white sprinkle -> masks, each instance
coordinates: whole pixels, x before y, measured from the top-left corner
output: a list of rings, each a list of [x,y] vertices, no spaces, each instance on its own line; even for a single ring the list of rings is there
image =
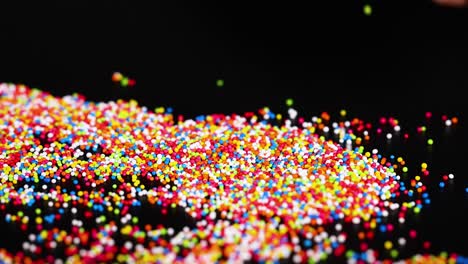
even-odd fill
[[[24,243],[23,241],[22,247],[24,250],[28,250],[30,246],[30,245],[26,240]]]
[[[342,225],[339,223],[335,225],[335,230],[337,231],[341,231],[342,229]]]
[[[300,255],[296,254],[294,254],[293,258],[293,262],[296,263],[301,263],[302,261],[302,257]]]
[[[57,242],[55,241],[51,241],[50,244],[51,249],[52,248],[56,248],[57,244]]]
[[[352,223],[355,224],[359,224],[360,223],[360,219],[358,217],[354,217],[352,220]]]
[[[170,227],[170,228],[167,229],[167,232],[169,236],[172,236],[174,233],[174,229]]]
[[[346,239],[344,235],[342,234],[341,233],[338,237],[338,242],[340,243],[344,243]]]
[[[406,239],[402,237],[401,236],[398,240],[398,244],[402,246],[404,246],[406,243]]]
[[[128,241],[126,241],[124,245],[124,246],[127,250],[131,249],[133,245],[132,242]]]
[[[292,241],[294,244],[298,244],[299,242],[299,238],[298,237],[294,237],[293,236]]]
[[[298,113],[295,109],[291,108],[288,109],[288,114],[290,118],[290,119],[294,119],[296,118]]]
[[[382,212],[382,216],[385,217],[387,217],[389,214],[387,210],[383,210]]]

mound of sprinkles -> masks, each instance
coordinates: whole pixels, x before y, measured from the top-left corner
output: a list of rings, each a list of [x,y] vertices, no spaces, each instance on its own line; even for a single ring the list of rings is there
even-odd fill
[[[376,129],[359,119],[332,123],[328,112],[307,121],[290,108],[288,120],[264,107],[258,114],[200,116],[194,119],[174,121],[172,113],[161,111],[152,112],[132,101],[101,103],[90,102],[78,94],[61,98],[22,85],[0,84],[0,221],[10,229],[21,230],[20,248],[13,249],[6,247],[0,250],[0,258],[6,261],[23,263],[33,260],[39,263],[86,262],[202,263],[255,261],[260,262],[288,259],[297,263],[322,261],[331,257],[372,262],[379,257],[369,246],[376,231],[390,232],[397,227],[381,220],[394,214],[402,224],[409,213],[418,213],[424,204],[431,203],[421,178],[429,173],[427,163],[421,164],[421,173],[405,185],[398,173],[407,171],[403,157],[382,157],[377,150],[365,152],[362,142],[369,140],[371,130],[378,134],[401,130],[395,118],[381,118],[388,130]],[[359,234],[361,254],[346,248],[347,235],[345,225],[360,225],[364,231]],[[383,244],[391,257],[398,258],[396,247],[417,236],[416,231],[410,230],[407,236]],[[330,132],[337,136],[336,143],[322,134]],[[280,125],[272,125],[268,120],[282,121]],[[447,118],[443,121],[451,120],[450,126],[459,120]],[[345,119],[347,111],[341,110],[340,116]],[[446,255],[435,259],[455,259]],[[430,259],[417,255],[417,259]]]

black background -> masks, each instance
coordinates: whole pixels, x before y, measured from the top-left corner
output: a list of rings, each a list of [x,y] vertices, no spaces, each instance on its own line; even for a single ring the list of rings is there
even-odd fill
[[[136,1],[71,1],[28,2],[0,3],[0,81],[22,83],[60,95],[78,92],[95,101],[135,98],[141,104],[152,108],[156,106],[173,106],[176,112],[191,116],[213,113],[241,113],[269,105],[274,111],[284,111],[284,99],[292,97],[303,115],[310,116],[323,110],[333,112],[345,107],[350,112],[371,121],[382,115],[395,115],[411,128],[420,124],[426,110],[460,116],[462,122],[450,135],[441,128],[434,129],[433,136],[442,143],[428,152],[424,144],[403,148],[399,154],[408,156],[416,165],[429,159],[433,162],[433,178],[430,182],[434,203],[424,213],[420,227],[426,239],[433,241],[434,251],[445,250],[468,255],[466,219],[464,213],[468,208],[464,190],[468,183],[466,172],[466,139],[462,130],[466,115],[466,89],[468,85],[468,10],[437,7],[429,1],[397,1],[393,0],[357,1],[315,1],[311,4],[282,1],[275,3],[243,3],[236,1],[221,4],[216,2],[186,3],[175,1],[153,1],[151,5]],[[119,71],[137,80],[136,87],[124,89],[110,82],[113,71]],[[436,188],[442,174],[452,172],[456,175],[454,191],[441,192]],[[366,2],[373,6],[373,16],[366,17],[361,10]],[[216,87],[216,79],[225,79],[224,87]]]
[[[230,2],[222,4],[210,1],[199,4],[174,1],[156,1],[152,5],[128,1],[76,1],[14,2],[0,6],[1,64],[0,80],[5,81],[20,82],[47,90],[58,95],[78,91],[94,101],[111,98],[110,94],[117,92],[110,81],[111,72],[120,71],[137,80],[138,86],[126,96],[138,99],[144,105],[171,105],[182,111],[190,112],[194,107],[201,112],[227,112],[282,103],[285,97],[296,97],[302,105],[311,104],[323,107],[331,104],[384,106],[397,109],[403,107],[464,104],[463,90],[468,86],[468,10],[436,7],[429,1],[321,1],[312,5],[296,3],[248,3]],[[363,15],[362,8],[365,3],[373,5],[373,14],[370,18]],[[225,79],[225,88],[217,89],[215,83],[218,78]]]

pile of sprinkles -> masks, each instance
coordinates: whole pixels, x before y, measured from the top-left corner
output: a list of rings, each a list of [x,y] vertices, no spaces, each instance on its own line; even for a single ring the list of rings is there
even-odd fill
[[[412,229],[380,246],[389,253],[384,257],[374,248],[376,233],[394,232],[398,227],[385,219],[396,217],[398,223],[404,223],[409,215],[417,214],[430,200],[423,178],[429,174],[428,164],[422,163],[417,176],[406,182],[401,177],[408,171],[403,157],[384,157],[375,149],[367,152],[363,145],[373,135],[383,134],[390,141],[394,132],[402,130],[397,119],[385,116],[380,119],[381,127],[376,127],[357,118],[346,120],[347,112],[343,109],[339,114],[341,122],[333,122],[327,111],[308,120],[289,107],[288,119],[265,108],[240,115],[208,115],[186,120],[181,116],[175,121],[172,112],[159,108],[152,112],[133,100],[102,103],[86,101],[83,96],[76,94],[60,98],[27,86],[2,83],[0,88],[0,222],[4,228],[20,230],[19,248],[0,247],[0,257],[4,262],[27,263],[33,261],[40,263],[90,262],[203,263],[275,262],[286,259],[296,263],[312,263],[334,258],[357,262],[373,262],[380,259],[399,259],[399,249],[419,235]],[[410,261],[454,261],[461,257],[444,253],[439,256],[417,254]],[[348,248],[347,241],[351,239],[348,226],[359,226],[356,249]],[[458,118],[445,116],[443,121],[448,126],[457,125]],[[455,175],[447,173],[440,182],[441,187]],[[406,140],[412,132],[403,130],[401,134]],[[432,245],[423,240],[423,246],[426,250]],[[293,107],[293,99],[287,99],[287,106]],[[422,127],[413,132],[423,133]]]

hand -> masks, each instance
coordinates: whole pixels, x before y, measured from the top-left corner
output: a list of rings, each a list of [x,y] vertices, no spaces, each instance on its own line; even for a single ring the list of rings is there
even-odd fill
[[[468,0],[433,0],[434,3],[442,6],[455,7],[468,7]]]

